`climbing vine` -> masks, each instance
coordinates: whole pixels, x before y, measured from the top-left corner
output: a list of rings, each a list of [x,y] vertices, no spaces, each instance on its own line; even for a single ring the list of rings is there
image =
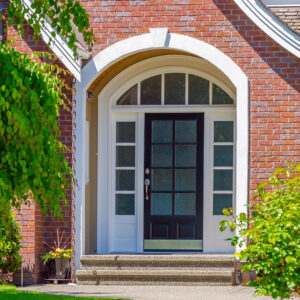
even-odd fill
[[[0,166],[0,207],[9,209],[13,206],[19,208],[22,203],[28,204],[28,199],[32,197],[40,206],[43,213],[49,211],[56,216],[61,215],[61,204],[67,204],[65,192],[73,175],[64,154],[68,151],[67,147],[58,140],[60,133],[57,120],[59,116],[60,107],[67,109],[67,98],[63,90],[70,88],[62,78],[67,74],[57,66],[37,61],[40,54],[31,58],[26,54],[21,54],[7,43],[0,45]],[[44,58],[49,58],[46,53]]]

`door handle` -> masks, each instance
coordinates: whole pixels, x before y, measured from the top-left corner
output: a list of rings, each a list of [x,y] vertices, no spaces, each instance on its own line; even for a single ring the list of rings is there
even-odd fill
[[[150,179],[146,178],[144,182],[145,188],[145,199],[148,200],[149,200],[148,191],[149,191],[149,187],[151,182],[150,183]]]

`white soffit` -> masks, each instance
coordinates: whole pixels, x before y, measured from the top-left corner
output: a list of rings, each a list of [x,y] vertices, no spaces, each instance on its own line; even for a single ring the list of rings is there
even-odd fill
[[[300,37],[279,21],[272,13],[265,9],[261,3],[257,0],[233,0],[254,23],[273,39],[279,44],[287,50],[296,56],[300,58]]]
[[[59,35],[57,33],[55,39],[51,36],[51,32],[55,31],[48,20],[45,20],[45,25],[42,27],[41,25],[41,34],[44,41],[48,44],[51,38],[52,37],[52,40],[49,46],[55,54],[61,61],[65,66],[74,76],[77,80],[81,81],[81,62],[80,58],[75,59],[73,50],[69,48],[67,42]],[[31,7],[31,0],[21,0],[25,7],[29,9],[29,13],[25,15],[25,19],[28,21],[29,15],[33,14],[33,10]]]
[[[300,6],[300,0],[262,0],[263,4],[269,7],[295,7]]]

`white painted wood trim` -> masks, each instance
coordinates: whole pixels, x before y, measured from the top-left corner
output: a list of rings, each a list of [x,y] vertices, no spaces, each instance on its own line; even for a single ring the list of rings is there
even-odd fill
[[[248,78],[236,63],[218,49],[202,41],[183,35],[169,33],[167,38],[168,42],[163,49],[177,49],[197,56],[206,60],[216,67],[225,74],[236,88],[237,100],[237,160],[236,175],[237,179],[236,186],[237,213],[243,212],[247,212],[248,190],[248,138],[249,134],[248,127],[249,117],[248,104],[249,100],[248,89]],[[76,232],[75,261],[75,270],[79,269],[80,265],[80,255],[84,254],[84,225],[81,211],[84,209],[84,171],[83,130],[85,122],[86,100],[86,93],[91,83],[104,71],[112,65],[123,58],[138,52],[155,49],[150,34],[143,34],[119,42],[107,48],[94,57],[82,70],[82,81],[76,81],[76,93],[75,98],[77,103],[76,110],[76,175],[78,186],[76,189],[75,228]],[[99,219],[106,208],[98,206],[98,229],[99,227]],[[98,150],[102,155],[101,142],[103,137],[99,136]],[[100,240],[97,240],[98,250],[101,248]],[[98,176],[98,185],[102,179]],[[104,237],[98,234],[98,239]],[[101,125],[99,121],[99,135]]]
[[[300,5],[300,1],[298,0],[263,0],[264,5],[268,6],[269,7],[299,7]]]
[[[80,263],[80,257],[85,251],[85,159],[86,155],[85,153],[86,149],[85,144],[85,138],[86,104],[86,95],[83,89],[77,90],[76,97],[76,108],[75,106],[76,119],[75,121],[77,125],[75,129],[75,134],[76,138],[75,145],[76,150],[75,155],[76,162],[75,169],[75,173],[77,184],[75,187],[75,270],[79,269]]]
[[[86,185],[90,180],[89,165],[89,145],[90,141],[89,137],[90,131],[90,122],[88,121],[86,121],[85,134],[85,138],[86,142],[85,147],[86,147],[85,154],[85,181]]]
[[[137,201],[144,198],[144,182],[143,184],[144,178],[144,142],[145,122],[144,113],[140,112],[138,113],[137,124],[138,128],[137,129],[137,142],[138,140],[137,147],[137,162],[140,162],[137,166],[137,183],[136,190],[137,188],[136,196],[137,194],[136,201],[136,210],[137,220],[136,218],[137,226],[137,253],[143,253],[144,249],[144,244],[143,246],[144,241],[144,201]],[[143,216],[142,218],[137,217],[139,216]]]
[[[69,48],[68,44],[65,39],[63,39],[58,33],[54,39],[51,35],[52,32],[55,32],[55,30],[46,18],[44,21],[44,26],[41,25],[41,34],[44,41],[48,44],[51,39],[52,41],[49,45],[51,49],[55,54],[62,62],[66,67],[74,76],[77,80],[81,81],[81,58],[74,58],[74,54],[73,49]],[[28,21],[29,15],[33,15],[34,11],[31,7],[31,0],[21,0],[25,8],[29,9],[29,13],[25,15],[25,19]]]
[[[271,12],[265,9],[261,3],[257,0],[233,0],[254,23],[280,45],[293,54],[298,57],[300,57],[300,37],[277,19]]]

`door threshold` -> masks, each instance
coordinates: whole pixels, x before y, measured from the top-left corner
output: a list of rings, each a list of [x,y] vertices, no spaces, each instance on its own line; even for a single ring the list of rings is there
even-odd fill
[[[234,255],[234,252],[201,252],[180,251],[176,251],[170,252],[162,251],[164,252],[152,251],[148,251],[144,252],[111,252],[106,254],[109,255],[152,255],[187,255],[191,254],[202,255]],[[102,255],[104,254],[99,254]]]

